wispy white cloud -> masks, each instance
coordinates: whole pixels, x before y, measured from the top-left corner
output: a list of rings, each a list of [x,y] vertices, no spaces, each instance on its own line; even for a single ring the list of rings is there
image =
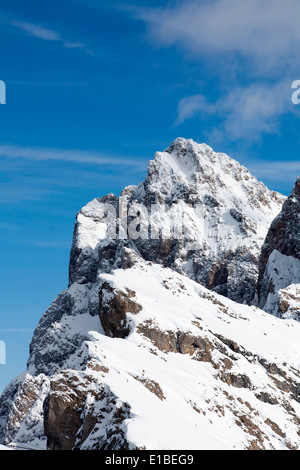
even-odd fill
[[[212,129],[213,135],[226,136],[235,139],[248,139],[258,138],[265,133],[276,132],[280,123],[280,119],[286,112],[296,112],[296,107],[291,104],[291,85],[294,79],[298,78],[299,68],[300,27],[299,29],[300,4],[299,0],[286,0],[283,7],[282,0],[216,0],[210,1],[189,0],[169,3],[160,8],[134,8],[135,17],[145,22],[147,26],[147,35],[150,42],[166,47],[177,46],[184,52],[186,58],[197,60],[206,65],[208,81],[211,75],[218,76],[222,85],[222,95],[215,103],[207,99],[202,92],[183,97],[178,104],[177,125],[197,115],[202,117],[215,115],[222,120],[221,129]],[[235,77],[242,72],[244,87]]]
[[[17,224],[13,224],[8,222],[2,222],[1,220],[0,225],[0,230],[11,231],[17,230],[18,229],[18,225]]]
[[[300,31],[299,26],[300,4],[298,0],[285,0],[284,5],[281,0],[220,0],[208,1],[190,0],[184,2],[168,3],[164,8],[137,8],[135,12],[136,17],[146,22],[150,39],[166,46],[178,45],[193,54],[219,52],[232,54],[237,53],[252,59],[260,69],[273,70],[279,66],[281,71],[286,65],[297,67],[293,60],[297,58],[300,41]]]
[[[43,241],[39,241],[33,242],[32,240],[31,244],[37,247],[45,248],[54,248],[56,249],[60,248],[65,249],[65,248],[69,249],[71,248],[71,244],[70,241],[65,241],[49,240],[45,240]]]
[[[296,161],[263,161],[251,161],[248,165],[250,170],[259,178],[274,180],[285,182],[288,180],[295,181],[300,174],[300,162],[295,160]]]
[[[253,175],[260,180],[262,180],[270,189],[276,188],[279,192],[283,192],[287,196],[289,196],[295,184],[295,182],[300,175],[300,162],[296,160],[293,161],[289,160],[282,160],[278,161],[272,160],[252,160],[254,159],[244,162]]]
[[[83,43],[77,42],[64,42],[64,47],[70,49],[85,49],[87,50],[85,45]],[[88,52],[91,53],[91,51]]]
[[[31,23],[20,21],[12,21],[11,24],[21,29],[26,32],[30,35],[35,37],[41,39],[48,41],[63,41],[61,34],[57,33],[56,31],[39,26]]]
[[[65,48],[70,49],[81,49],[90,55],[94,54],[87,46],[81,42],[75,42],[67,41],[61,33],[49,28],[32,23],[23,21],[14,20],[10,20],[9,24],[18,28],[25,32],[29,35],[36,38],[47,41],[55,41],[61,43]]]
[[[177,118],[175,124],[180,124],[188,119],[192,118],[195,114],[205,112],[210,114],[214,113],[215,105],[211,104],[207,101],[206,97],[201,94],[192,95],[181,99],[178,105],[178,113]]]
[[[32,328],[8,328],[4,329],[0,329],[0,333],[31,333],[35,330]]]
[[[147,162],[146,160],[142,159],[127,158],[120,155],[118,156],[106,154],[98,152],[79,150],[69,150],[50,148],[25,147],[12,145],[0,145],[0,157],[11,158],[17,159],[18,158],[36,161],[57,161],[99,165],[100,166],[113,166],[117,165],[135,168],[138,171],[146,168]]]
[[[203,115],[213,115],[222,118],[221,127],[218,129],[220,138],[225,134],[232,139],[240,139],[249,138],[254,139],[259,138],[262,133],[273,133],[277,131],[279,126],[280,118],[283,114],[290,112],[295,112],[296,108],[292,105],[290,97],[291,97],[290,84],[285,81],[272,83],[256,82],[243,88],[237,86],[230,91],[226,92],[221,98],[214,103],[210,103],[205,96],[198,94],[183,98],[178,105],[178,115],[175,124],[180,124],[198,114]]]
[[[147,169],[148,159],[135,157],[131,158],[121,154],[117,155],[108,154],[103,152],[76,150],[67,150],[52,148],[27,147],[11,145],[0,145],[0,158],[2,175],[0,189],[0,203],[10,204],[18,204],[25,201],[49,201],[61,196],[66,191],[76,199],[75,195],[79,189],[85,193],[87,188],[95,190],[97,195],[101,189],[101,194],[108,192],[114,187],[123,188],[129,178],[135,184],[140,182]],[[11,228],[4,225],[4,229]]]

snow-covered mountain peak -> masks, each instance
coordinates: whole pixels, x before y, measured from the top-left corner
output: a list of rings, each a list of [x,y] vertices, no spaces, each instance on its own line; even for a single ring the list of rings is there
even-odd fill
[[[123,256],[128,264],[128,252],[124,256],[124,245],[144,259],[161,263],[234,300],[251,303],[255,295],[255,287],[258,274],[257,267],[260,250],[271,222],[281,209],[285,197],[269,189],[250,174],[248,170],[226,154],[214,152],[208,145],[197,143],[190,139],[177,138],[166,150],[157,153],[149,163],[146,179],[137,186],[127,186],[118,197],[112,194],[96,199],[83,208],[77,216],[70,266],[70,283],[75,281],[86,282],[94,279],[98,270],[105,271],[124,266]]]
[[[272,281],[278,281],[282,309],[288,308],[287,321],[275,318],[253,306],[256,299],[259,261],[262,246],[272,221],[278,215],[286,198],[268,189],[236,161],[224,154],[214,152],[209,146],[178,137],[165,151],[157,152],[150,162],[145,180],[137,186],[129,185],[117,196],[111,193],[88,203],[77,215],[70,258],[68,288],[59,294],[42,317],[33,335],[26,372],[12,381],[0,398],[0,442],[53,449],[86,449],[117,450],[124,449],[276,449],[299,448],[300,379],[298,343],[300,324],[292,320],[297,314],[300,293],[299,262],[299,180],[276,220],[269,247],[273,248],[275,233],[277,246],[270,258],[268,273],[276,268]],[[280,284],[280,271],[284,268],[293,284]],[[284,243],[287,251],[280,250]]]
[[[258,207],[266,216],[269,211],[277,211],[278,207],[284,200],[283,196],[273,191],[269,191],[263,183],[258,181],[246,168],[224,153],[218,153],[206,144],[199,144],[190,139],[177,138],[164,152],[156,152],[154,160],[150,161],[145,185],[147,190],[152,193],[158,192],[166,196],[177,191],[178,197],[182,196],[184,192],[190,191],[191,198],[189,202],[195,201],[199,202],[206,196],[215,197],[220,205],[227,206],[228,210],[233,208],[250,212],[249,216],[254,217]]]

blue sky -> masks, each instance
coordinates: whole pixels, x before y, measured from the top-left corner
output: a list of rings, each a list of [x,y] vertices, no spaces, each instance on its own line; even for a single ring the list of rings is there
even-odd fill
[[[0,77],[7,85],[7,105],[0,105],[0,209],[1,265],[0,338],[7,345],[7,365],[0,365],[0,390],[25,367],[32,330],[49,304],[67,285],[69,252],[76,213],[90,200],[110,192],[119,193],[125,185],[139,183],[145,176],[148,161],[157,150],[163,150],[178,136],[208,143],[217,151],[225,152],[240,161],[271,188],[289,194],[300,171],[299,155],[300,143],[300,108],[291,103],[292,82],[300,78],[299,42],[300,32],[298,22],[300,7],[298,0],[274,0],[148,1],[54,0],[50,2],[11,0],[0,0],[0,40],[1,58]]]

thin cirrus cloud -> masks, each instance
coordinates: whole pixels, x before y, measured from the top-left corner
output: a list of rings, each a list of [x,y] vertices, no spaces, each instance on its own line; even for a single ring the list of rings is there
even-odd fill
[[[22,201],[42,201],[59,194],[62,189],[70,188],[88,187],[99,188],[99,181],[105,189],[109,183],[124,186],[124,175],[128,174],[137,178],[146,171],[148,161],[141,157],[128,158],[124,155],[114,155],[95,151],[73,150],[68,150],[56,148],[49,148],[29,147],[13,145],[0,145],[0,159],[3,175],[8,175],[0,186],[0,203],[16,204]],[[35,170],[31,172],[26,168],[28,163]]]
[[[287,196],[290,194],[295,184],[297,177],[300,176],[300,163],[298,160],[290,161],[255,160],[247,162],[247,166],[252,173],[256,176],[256,178],[261,179],[268,185],[274,186],[275,181],[279,189],[282,188]]]
[[[135,168],[138,172],[146,167],[146,162],[144,159],[124,158],[120,156],[111,155],[98,152],[79,150],[69,150],[50,148],[25,147],[12,145],[0,145],[0,157],[11,159],[17,159],[17,158],[35,161],[55,161],[79,163],[85,164],[87,163],[102,166],[112,166],[117,165]]]
[[[281,181],[286,181],[287,177],[295,181],[298,175],[300,175],[300,162],[296,160],[294,161],[272,161],[270,165],[270,161],[252,161],[249,165],[251,169],[258,177],[265,178],[275,178]]]
[[[34,328],[7,328],[5,329],[0,329],[0,332],[3,333],[32,333],[34,330]]]
[[[19,21],[12,21],[11,24],[21,29],[26,32],[30,35],[47,41],[63,41],[61,35],[53,30],[49,29],[30,23]]]
[[[74,42],[66,41],[61,33],[51,29],[38,25],[29,22],[13,20],[13,21],[8,22],[13,26],[18,28],[26,33],[31,36],[45,41],[54,41],[58,42],[68,49],[80,49],[91,55],[92,51],[86,47],[84,43],[78,42]]]

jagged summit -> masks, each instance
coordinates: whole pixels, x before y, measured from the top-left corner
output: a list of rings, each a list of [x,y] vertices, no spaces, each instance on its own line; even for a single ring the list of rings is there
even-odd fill
[[[267,204],[271,203],[273,198],[276,202],[276,194],[280,199],[280,195],[268,190],[264,184],[260,182],[250,173],[248,169],[241,165],[235,160],[223,153],[215,153],[212,148],[205,144],[199,144],[190,139],[177,138],[164,152],[156,152],[154,160],[150,161],[146,180],[146,184],[155,185],[160,183],[160,189],[165,193],[169,190],[173,190],[173,186],[179,183],[192,189],[195,193],[195,198],[206,191],[215,193],[221,197],[226,195],[231,203],[236,204],[240,196],[241,202],[254,207],[261,202]],[[270,196],[264,202],[263,197],[267,195]],[[253,191],[253,198],[250,197]]]
[[[127,186],[118,198],[112,194],[93,201],[81,210],[77,217],[70,267],[70,283],[79,278],[91,280],[92,273],[96,274],[99,268],[104,271],[113,267],[122,267],[122,258],[120,254],[126,247],[145,260],[161,263],[234,300],[249,303],[253,301],[258,274],[257,264],[261,248],[271,222],[281,209],[285,197],[269,189],[255,178],[247,169],[225,154],[215,152],[208,146],[178,137],[164,152],[156,152],[154,159],[149,162],[148,172],[145,180],[137,186]],[[134,227],[134,217],[141,233],[128,234],[128,227]],[[94,254],[94,264],[90,264],[92,250]],[[86,256],[90,259],[87,265]]]

